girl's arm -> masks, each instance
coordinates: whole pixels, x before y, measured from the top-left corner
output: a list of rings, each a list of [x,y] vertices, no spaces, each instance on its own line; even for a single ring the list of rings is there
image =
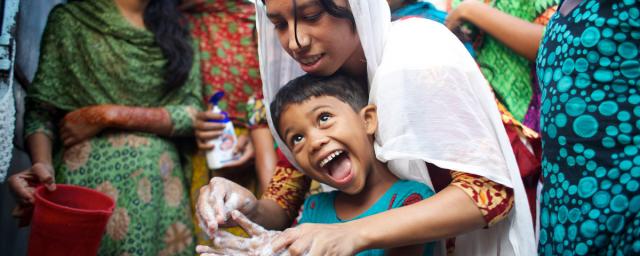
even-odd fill
[[[264,193],[267,188],[275,170],[277,161],[277,156],[274,147],[274,140],[268,127],[258,127],[250,130],[251,139],[255,148],[255,162],[258,179],[260,184],[261,194]]]
[[[466,0],[449,13],[445,24],[450,29],[456,28],[464,21],[470,22],[482,30],[486,32],[504,44],[515,52],[531,61],[535,61],[540,42],[544,31],[544,26],[542,25],[526,21],[498,10],[480,1],[474,0]]]

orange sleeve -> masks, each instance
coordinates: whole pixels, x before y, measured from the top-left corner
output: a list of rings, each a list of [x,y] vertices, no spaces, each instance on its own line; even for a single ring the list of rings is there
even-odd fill
[[[273,200],[286,211],[290,218],[295,219],[300,208],[304,202],[307,193],[310,187],[311,179],[296,169],[286,158],[278,148],[278,161],[275,171],[268,187],[262,197],[264,198]]]
[[[513,190],[500,184],[494,182],[484,177],[479,176],[462,172],[453,171],[451,172],[452,180],[451,185],[455,186],[461,189],[474,201],[481,212],[488,226],[495,224],[506,218],[513,207],[514,201]]]

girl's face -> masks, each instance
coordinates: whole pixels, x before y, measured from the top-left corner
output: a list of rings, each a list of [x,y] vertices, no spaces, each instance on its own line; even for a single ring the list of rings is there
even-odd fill
[[[318,0],[266,0],[267,16],[274,25],[282,46],[288,54],[296,60],[304,71],[315,75],[328,76],[340,69],[350,73],[364,69],[364,56],[358,35],[353,28],[350,20],[332,16],[326,11]],[[334,0],[337,6],[348,8],[347,0]],[[297,26],[294,26],[294,5],[293,1],[296,1]]]

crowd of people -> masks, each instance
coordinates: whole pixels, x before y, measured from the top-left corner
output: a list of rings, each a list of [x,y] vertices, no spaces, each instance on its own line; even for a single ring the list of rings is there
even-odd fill
[[[75,184],[101,191],[117,202],[97,254],[104,255],[549,255],[640,255],[640,60],[640,1],[580,0],[450,0],[437,4],[419,0],[79,0],[56,6],[49,15],[43,37],[37,74],[27,89],[25,138],[33,166],[7,179],[18,203],[12,214],[27,223],[34,203],[34,187],[40,184],[54,192],[57,184]],[[225,118],[232,119],[237,137],[235,160],[215,171],[207,167],[204,155],[223,132]],[[207,99],[220,90],[226,95],[217,105],[227,113],[213,113]]]

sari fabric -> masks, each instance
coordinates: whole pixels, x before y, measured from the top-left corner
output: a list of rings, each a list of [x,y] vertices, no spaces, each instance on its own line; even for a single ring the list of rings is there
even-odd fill
[[[95,189],[108,195],[116,201],[116,207],[107,227],[99,251],[99,255],[192,255],[194,248],[193,236],[185,173],[187,162],[179,153],[181,144],[174,137],[192,135],[194,114],[202,108],[202,94],[196,66],[192,70],[187,82],[178,88],[171,90],[166,89],[163,77],[166,61],[152,34],[146,30],[133,27],[124,18],[111,0],[96,0],[92,1],[78,1],[55,7],[51,12],[44,32],[39,66],[33,84],[28,88],[25,136],[40,132],[49,135],[54,141],[54,166],[56,173],[56,182],[79,185]],[[70,147],[63,147],[58,139],[56,125],[64,114],[83,107],[102,104],[112,104],[138,107],[163,108],[169,113],[173,126],[172,137],[163,137],[149,133],[111,129],[107,129],[87,140]]]
[[[419,181],[428,185],[432,183],[425,161],[441,168],[478,175],[513,189],[515,205],[509,217],[487,229],[473,231],[456,238],[456,253],[463,255],[529,255],[535,253],[535,244],[529,238],[533,236],[533,226],[527,200],[516,161],[491,90],[474,61],[459,41],[447,28],[436,22],[417,18],[401,20],[392,24],[388,4],[385,0],[350,0],[349,5],[354,17],[359,38],[366,57],[367,74],[370,90],[370,102],[378,106],[379,123],[375,144],[376,157],[389,165],[391,171],[400,178]],[[258,17],[259,47],[264,96],[270,102],[281,86],[293,78],[302,74],[300,67],[281,47],[272,25],[268,20],[262,3],[258,1]],[[291,152],[282,147],[283,153],[291,159]],[[281,142],[276,132],[273,136]]]

